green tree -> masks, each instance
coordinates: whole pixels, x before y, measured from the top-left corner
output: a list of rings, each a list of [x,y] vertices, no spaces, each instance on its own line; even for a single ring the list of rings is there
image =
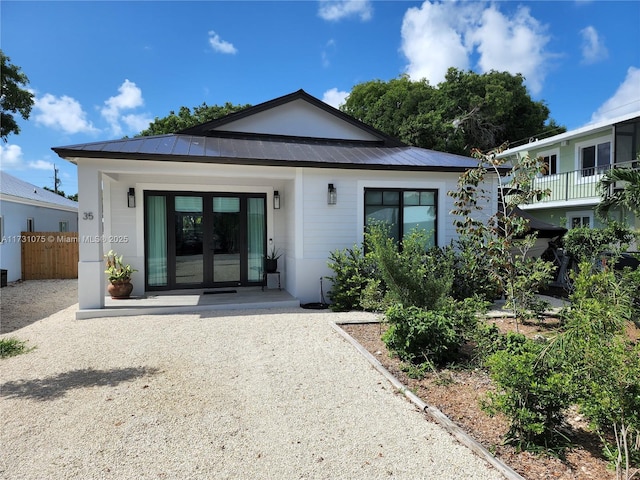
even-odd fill
[[[411,145],[459,154],[469,154],[472,148],[487,150],[499,144],[527,139],[534,136],[538,138],[566,131],[549,118],[549,108],[542,102],[533,101],[526,90],[523,76],[493,71],[481,74],[450,68],[444,81],[434,88],[425,80],[413,82],[406,75],[386,82],[378,80],[366,82],[354,86],[341,110],[374,127]]]
[[[640,217],[640,170],[636,170],[627,168],[613,168],[603,175],[598,185],[598,189],[601,196],[601,201],[596,208],[596,212],[602,219],[606,219],[611,208],[621,208],[626,209],[632,212],[638,217]],[[624,182],[623,188],[614,188],[617,182]]]
[[[8,135],[12,133],[19,134],[20,129],[14,117],[15,114],[19,114],[24,120],[28,120],[34,101],[34,95],[26,89],[29,82],[28,78],[21,70],[21,68],[10,63],[10,58],[0,49],[0,76],[1,80],[0,89],[0,136],[4,142],[7,142]]]
[[[183,106],[179,108],[178,114],[171,110],[168,116],[161,118],[156,117],[147,129],[142,131],[138,136],[147,136],[176,133],[181,130],[211,121],[249,107],[252,105],[234,105],[228,102],[223,106],[209,106],[205,103],[199,106],[193,107],[193,112],[190,108]]]

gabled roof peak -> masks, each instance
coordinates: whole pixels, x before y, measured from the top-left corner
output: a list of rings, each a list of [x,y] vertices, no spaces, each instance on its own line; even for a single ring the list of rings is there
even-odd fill
[[[374,137],[380,141],[386,146],[395,147],[408,145],[358,120],[334,107],[311,95],[302,89],[282,96],[244,109],[214,120],[176,132],[180,134],[211,136],[217,136],[226,130],[224,126],[256,115],[298,100],[302,100],[348,124],[361,130],[367,134]]]

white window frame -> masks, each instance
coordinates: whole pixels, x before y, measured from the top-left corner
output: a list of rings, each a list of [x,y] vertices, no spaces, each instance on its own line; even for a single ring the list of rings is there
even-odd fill
[[[556,173],[547,172],[549,173],[538,175],[541,177],[546,177],[556,175],[560,172],[560,158],[559,148],[548,150],[537,153],[537,158],[543,158],[550,157],[555,154],[556,160],[555,165],[556,169]]]
[[[35,230],[35,221],[33,217],[28,217],[27,220],[26,231],[29,232],[34,232]]]
[[[589,219],[589,228],[594,228],[594,212],[591,210],[584,210],[580,211],[570,211],[566,213],[566,228],[570,229],[574,228],[571,221],[575,218],[580,218],[582,223],[582,221],[585,217]]]
[[[575,144],[575,169],[578,173],[577,174],[578,178],[587,181],[591,181],[598,180],[602,176],[598,172],[598,161],[597,154],[598,150],[597,146],[604,143],[609,143],[610,147],[609,152],[609,157],[607,165],[611,165],[613,156],[613,136],[611,135],[604,136],[581,142]],[[594,169],[594,175],[586,176],[582,176],[583,165],[582,164],[582,150],[588,147],[593,147],[595,147],[596,155]]]
[[[0,217],[0,243],[4,243],[5,240],[4,235],[4,218],[1,214]]]
[[[63,233],[64,232],[68,232],[69,230],[69,222],[66,220],[60,220],[59,223],[59,232]],[[64,229],[63,227],[64,225]]]

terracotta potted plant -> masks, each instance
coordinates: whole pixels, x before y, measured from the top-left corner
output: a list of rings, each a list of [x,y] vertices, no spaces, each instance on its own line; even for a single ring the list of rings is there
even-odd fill
[[[119,255],[112,250],[105,255],[106,267],[105,273],[107,274],[109,282],[107,289],[112,299],[120,299],[129,298],[133,288],[131,281],[132,273],[138,271],[127,264],[123,264],[123,255]]]
[[[275,273],[278,269],[278,260],[282,255],[279,250],[273,247],[270,252],[265,259],[265,269],[267,273]]]

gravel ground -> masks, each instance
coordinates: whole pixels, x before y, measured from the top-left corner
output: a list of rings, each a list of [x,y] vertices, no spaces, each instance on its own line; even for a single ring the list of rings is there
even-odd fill
[[[0,361],[0,478],[11,479],[127,479],[138,478],[205,479],[306,479],[310,478],[345,479],[498,479],[502,476],[420,412],[329,326],[331,321],[367,316],[361,313],[336,314],[328,311],[290,310],[239,311],[74,320],[75,304],[53,313],[46,288],[76,287],[72,281],[32,281],[1,289],[2,323],[8,326],[2,337],[16,337],[35,347],[34,351]],[[28,302],[30,314],[24,312]]]

